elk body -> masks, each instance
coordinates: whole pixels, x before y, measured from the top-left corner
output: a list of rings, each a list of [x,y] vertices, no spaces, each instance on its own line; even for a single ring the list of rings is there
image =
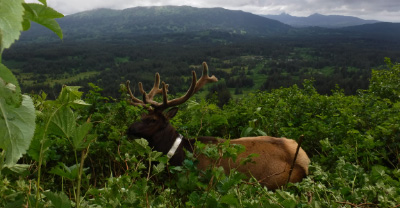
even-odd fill
[[[196,75],[194,71],[191,85],[186,94],[179,98],[171,100],[167,100],[167,90],[168,86],[163,81],[161,90],[159,86],[161,80],[157,72],[153,89],[148,94],[144,91],[141,83],[139,83],[139,89],[143,96],[143,100],[140,100],[133,96],[129,87],[129,80],[127,83],[127,88],[131,98],[131,104],[146,107],[149,113],[142,115],[140,121],[134,123],[129,127],[128,134],[130,136],[142,137],[148,140],[149,144],[154,150],[162,152],[170,158],[170,164],[176,166],[181,165],[185,158],[184,149],[193,152],[195,140],[185,138],[179,134],[176,130],[168,121],[176,115],[178,108],[174,107],[185,102],[205,84],[218,81],[215,76],[209,77],[207,64],[203,62],[203,73],[201,78],[197,81]],[[293,166],[292,166],[298,144],[295,140],[265,136],[259,137],[247,137],[230,140],[230,144],[239,144],[245,146],[246,150],[238,156],[236,162],[249,155],[255,153],[260,156],[252,158],[255,163],[248,163],[240,166],[229,159],[222,159],[219,163],[225,170],[228,174],[231,168],[237,168],[238,171],[255,178],[262,184],[266,186],[270,189],[275,189],[287,183],[291,167],[294,167],[289,181],[293,183],[301,181],[308,173],[308,166],[310,161],[306,153],[300,147],[297,157]],[[211,137],[201,137],[196,140],[208,144],[217,144],[223,140]],[[199,169],[205,169],[210,164],[211,160],[202,155],[199,155]],[[163,96],[163,103],[158,103],[153,100],[154,96],[161,93]],[[165,109],[172,107],[169,111],[164,113]]]

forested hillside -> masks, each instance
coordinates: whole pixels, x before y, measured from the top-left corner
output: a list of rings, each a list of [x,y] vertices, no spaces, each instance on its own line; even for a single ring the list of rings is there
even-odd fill
[[[367,89],[371,68],[381,68],[385,56],[397,61],[400,56],[400,43],[395,40],[335,36],[279,37],[271,38],[249,37],[214,31],[205,31],[200,33],[190,33],[137,37],[131,40],[93,40],[81,42],[64,40],[64,42],[32,44],[18,43],[12,48],[4,53],[4,61],[13,69],[24,91],[29,92],[33,91],[37,93],[43,90],[54,98],[63,84],[84,86],[83,91],[89,90],[87,83],[91,82],[103,88],[105,95],[118,96],[117,86],[129,79],[134,84],[142,80],[146,86],[150,86],[155,72],[160,72],[167,80],[174,79],[176,84],[170,93],[185,92],[186,88],[185,80],[189,78],[191,70],[197,68],[205,60],[233,97],[260,90],[267,90],[290,86],[294,84],[301,86],[303,79],[316,79],[315,85],[318,91],[323,94],[330,94],[337,84],[344,89],[346,94],[355,94],[357,89]]]
[[[315,87],[319,93],[330,94],[337,84],[344,89],[346,94],[355,94],[358,89],[367,89],[371,68],[381,68],[385,56],[396,62],[400,56],[400,24],[381,23],[337,29],[310,28],[297,29],[272,20],[248,13],[217,8],[211,9],[202,9],[190,7],[139,7],[122,10],[102,9],[84,12],[68,16],[59,20],[64,32],[63,41],[56,40],[57,36],[37,25],[32,24],[33,29],[22,33],[22,38],[10,49],[4,52],[4,61],[15,73],[24,91],[37,93],[44,89],[52,99],[57,96],[60,87],[64,84],[83,86],[83,91],[87,92],[89,82],[96,84],[104,89],[104,95],[118,96],[118,85],[128,79],[136,85],[138,81],[143,81],[146,86],[150,86],[155,72],[161,72],[167,79],[178,83],[171,90],[171,94],[182,93],[186,90],[185,86],[191,70],[196,68],[205,60],[222,81],[218,85],[209,89],[210,95],[216,91],[227,96],[221,99],[221,105],[231,97],[235,98],[251,92],[287,87],[296,84],[300,86],[304,79],[315,79]]]
[[[221,8],[198,8],[186,6],[159,6],[157,7],[138,7],[121,10],[100,9],[69,15],[59,20],[60,25],[63,29],[66,40],[85,40],[97,38],[130,38],[135,36],[151,34],[159,34],[180,33],[210,30],[224,31],[235,34],[270,35],[283,34],[292,28],[275,20],[265,18],[249,13],[241,11],[234,11]],[[26,35],[22,36],[23,40],[43,40],[43,36],[54,40],[55,36],[48,31],[43,30],[35,24],[31,31]]]
[[[20,0],[6,2],[9,10],[2,10],[6,1],[0,1],[0,109],[0,207],[277,207],[400,207],[400,67],[397,40],[384,40],[377,38],[333,36],[327,35],[318,39],[313,36],[271,38],[248,37],[216,31],[202,31],[201,35],[175,34],[142,37],[142,43],[133,41],[128,43],[87,41],[78,42],[13,44],[20,36],[20,31],[30,29],[25,21],[34,21],[47,27],[62,37],[61,31],[54,19],[64,16],[49,8],[43,0],[38,4],[30,4]],[[177,94],[188,88],[188,75],[204,60],[208,61],[211,73],[220,79],[208,92],[198,92],[197,96],[180,105],[178,114],[170,122],[184,137],[214,136],[227,140],[217,145],[195,144],[195,154],[188,152],[182,166],[169,166],[168,157],[150,148],[147,139],[127,137],[128,127],[147,111],[129,103],[125,84],[119,86],[120,81],[145,81],[144,88],[149,90],[155,71],[160,72],[162,80],[169,84],[168,90]],[[214,159],[229,158],[236,159],[244,147],[228,144],[235,138],[260,135],[297,139],[303,138],[302,147],[311,159],[308,176],[298,183],[290,183],[275,191],[269,190],[253,178],[249,178],[233,169],[227,174],[215,163],[205,170],[198,169],[198,153]],[[362,89],[336,86],[335,76],[341,76],[345,81],[349,76],[357,80],[364,80]],[[222,99],[221,94],[228,94],[233,90],[239,94],[246,92],[246,96],[237,96],[232,99]],[[332,88],[322,93],[315,87],[331,80]],[[39,78],[50,87],[48,93],[35,87]],[[283,80],[287,85],[283,87],[267,87],[276,80]],[[87,86],[84,93],[79,86],[73,86],[74,82]],[[255,86],[261,86],[269,90],[256,90]],[[251,156],[240,162],[251,162]],[[67,80],[75,76],[81,80]],[[396,58],[384,58],[388,54]],[[88,77],[82,79],[84,72]],[[28,95],[31,89],[37,89]]]

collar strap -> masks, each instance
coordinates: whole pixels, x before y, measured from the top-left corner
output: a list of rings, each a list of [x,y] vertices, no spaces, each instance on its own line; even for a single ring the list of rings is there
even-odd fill
[[[167,154],[167,156],[169,159],[172,158],[180,144],[181,144],[183,137],[180,133],[177,138],[176,138],[174,143],[171,148]]]

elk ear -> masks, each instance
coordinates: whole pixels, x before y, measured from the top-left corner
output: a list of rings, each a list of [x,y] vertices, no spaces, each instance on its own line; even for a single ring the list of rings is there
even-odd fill
[[[167,119],[171,119],[177,114],[178,110],[178,108],[177,107],[173,107],[175,108],[171,108],[166,114],[165,112],[165,115]]]

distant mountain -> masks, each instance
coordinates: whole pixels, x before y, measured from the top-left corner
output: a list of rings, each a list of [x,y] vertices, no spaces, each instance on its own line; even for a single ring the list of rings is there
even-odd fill
[[[92,38],[108,36],[130,35],[131,36],[138,35],[178,33],[211,30],[223,31],[238,34],[263,35],[268,35],[284,33],[291,29],[291,27],[280,22],[242,11],[234,11],[221,8],[197,8],[186,6],[162,6],[158,7],[138,7],[121,10],[100,9],[73,14],[57,20],[63,30],[65,39],[86,38]],[[51,35],[51,32],[44,30],[37,25],[25,34],[23,38],[34,39],[39,37],[46,33]]]
[[[348,34],[352,34],[354,36],[361,36],[371,38],[386,40],[390,39],[391,40],[396,40],[396,42],[400,42],[400,23],[399,23],[378,22],[380,23],[369,24],[354,26],[347,27],[338,29],[338,31],[342,31]]]
[[[279,15],[260,15],[262,16],[271,19],[277,20],[285,24],[290,25],[294,27],[310,27],[314,26],[332,28],[336,28],[368,24],[380,22],[375,20],[365,20],[355,17],[350,16],[332,15],[323,15],[316,13],[307,17],[299,17],[293,16],[283,13]]]

